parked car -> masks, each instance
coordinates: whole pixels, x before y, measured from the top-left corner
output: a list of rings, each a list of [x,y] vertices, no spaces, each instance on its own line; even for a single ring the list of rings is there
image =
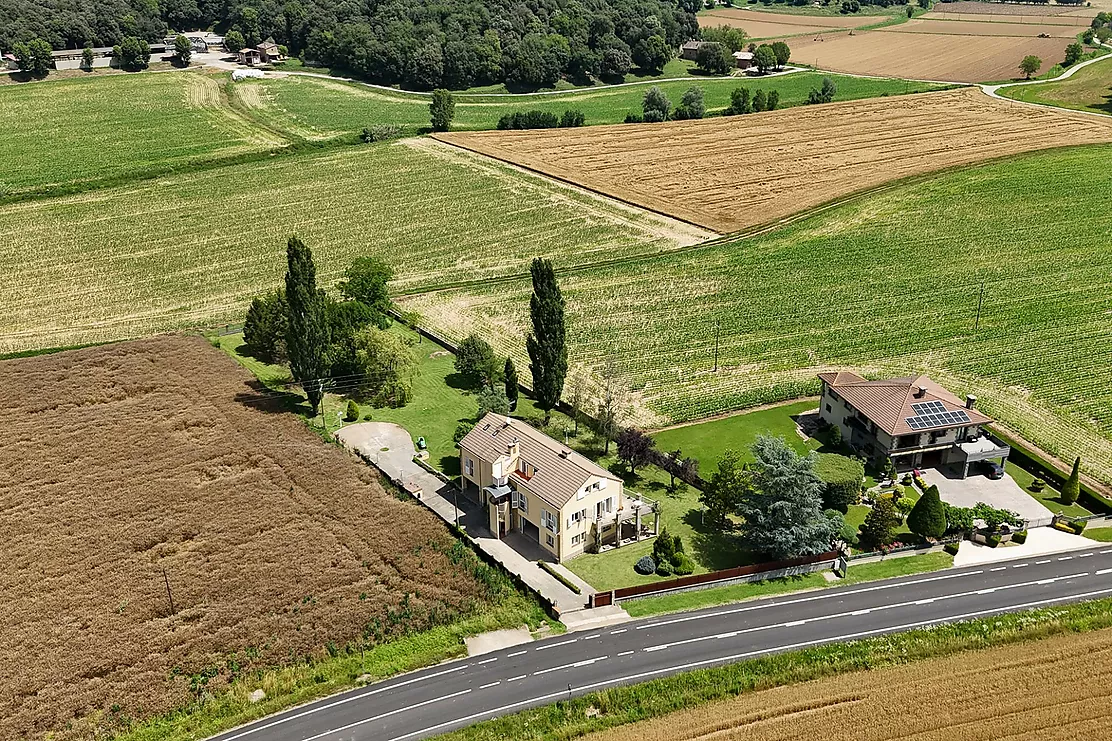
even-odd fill
[[[995,461],[983,461],[982,464],[985,475],[990,479],[1001,479],[1005,473],[1003,465]]]

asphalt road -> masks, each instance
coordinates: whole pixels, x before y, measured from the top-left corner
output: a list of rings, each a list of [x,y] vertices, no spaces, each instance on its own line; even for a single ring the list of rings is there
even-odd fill
[[[219,741],[407,741],[425,738],[486,719],[620,684],[634,683],[693,669],[735,662],[762,655],[1024,609],[1112,596],[1112,545],[1095,544],[1093,549],[827,589],[635,621],[603,629],[559,636],[478,657],[451,662],[341,694],[276,715],[215,737]]]

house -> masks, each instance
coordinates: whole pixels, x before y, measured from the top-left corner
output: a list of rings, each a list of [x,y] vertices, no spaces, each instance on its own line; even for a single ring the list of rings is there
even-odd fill
[[[698,51],[704,42],[697,40],[689,40],[681,45],[680,50],[680,58],[685,60],[694,61],[697,59]]]
[[[271,37],[256,47],[259,53],[262,63],[267,64],[282,61],[285,57],[280,51],[277,43]]]
[[[254,48],[246,47],[237,51],[237,61],[241,64],[252,66],[261,62],[260,52]]]
[[[739,69],[746,70],[753,66],[754,62],[754,53],[747,51],[737,51],[732,54],[735,66]]]
[[[11,70],[17,70],[19,67],[19,60],[13,53],[4,53],[1,60],[3,63],[5,68]]]
[[[652,514],[654,522],[651,533],[658,532],[658,518],[650,504],[638,497],[626,495],[620,478],[521,421],[489,412],[459,443],[463,493],[486,508],[489,530],[499,539],[515,532],[536,543],[559,562],[583,553],[591,545],[601,549],[609,541],[616,545],[650,534],[646,519]]]
[[[978,462],[999,460],[1002,466],[1010,451],[1010,447],[984,429],[993,420],[975,408],[976,397],[969,394],[964,402],[926,376],[908,377],[880,380],[867,380],[851,371],[819,373],[822,386],[819,414],[822,421],[839,428],[844,442],[868,458],[875,460],[890,459],[899,470],[918,468],[951,467],[963,478],[968,476],[971,465]]]

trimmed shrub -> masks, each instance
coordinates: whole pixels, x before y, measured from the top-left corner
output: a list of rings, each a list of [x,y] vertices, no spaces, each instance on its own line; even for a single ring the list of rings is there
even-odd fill
[[[1080,457],[1076,457],[1071,473],[1061,490],[1061,500],[1067,504],[1072,504],[1076,502],[1080,494],[1080,482],[1079,475]]]
[[[916,501],[909,497],[905,496],[900,496],[897,498],[894,497],[895,501],[895,506],[898,511],[903,514],[906,515],[912,511],[916,503]]]
[[[948,543],[942,548],[948,554],[956,556],[958,553],[961,542]]]
[[[1044,479],[1040,478],[1035,478],[1032,482],[1029,488],[1033,492],[1038,493],[1044,491],[1047,485],[1047,483]]]
[[[931,486],[914,505],[907,517],[907,523],[909,530],[921,537],[928,538],[939,538],[943,536],[947,528],[947,521],[946,512],[936,486]]]
[[[648,555],[645,555],[638,560],[634,566],[634,570],[639,574],[646,575],[650,575],[656,572],[656,565],[652,557]]]
[[[1018,544],[1022,544],[1026,541],[1027,537],[1027,530],[1017,532],[1012,535],[1012,542]]]
[[[814,469],[815,473],[824,482],[823,499],[824,509],[834,509],[845,514],[850,505],[856,504],[860,494],[864,472],[864,466],[855,459],[836,454],[823,454],[818,456]]]
[[[502,130],[556,128],[560,126],[560,120],[554,113],[538,110],[520,111],[503,115],[497,123],[497,129]],[[568,111],[565,115],[574,112]]]
[[[658,565],[666,562],[670,563],[676,554],[682,552],[682,542],[678,543],[677,549],[677,540],[670,535],[665,527],[657,537],[654,542],[652,556],[654,560]]]
[[[657,564],[656,573],[659,576],[673,576],[673,570],[669,561],[662,561]]]
[[[1001,540],[1000,536],[997,534],[992,534],[986,538],[986,544],[990,547],[995,548],[1000,544]]]
[[[695,569],[695,563],[691,557],[684,553],[678,553],[673,564],[675,575],[684,576],[692,574]]]
[[[1085,529],[1088,521],[1077,521],[1072,523],[1073,527],[1074,533],[1080,535]]]
[[[348,422],[354,422],[359,419],[360,411],[358,404],[353,400],[349,399],[347,403],[344,420]]]
[[[585,116],[582,111],[574,109],[568,109],[562,114],[559,125],[560,127],[565,128],[582,127],[585,123]]]

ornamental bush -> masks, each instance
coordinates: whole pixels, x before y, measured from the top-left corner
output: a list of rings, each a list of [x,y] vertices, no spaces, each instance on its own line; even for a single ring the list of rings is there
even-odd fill
[[[684,576],[692,574],[695,569],[695,563],[691,557],[684,553],[678,553],[674,560],[673,567],[675,575]]]
[[[345,421],[350,422],[354,422],[359,419],[360,411],[358,404],[353,400],[348,399],[345,415]]]
[[[961,543],[960,542],[949,543],[944,546],[943,550],[947,553],[954,556],[958,555],[959,548]]]
[[[634,566],[634,570],[639,574],[646,575],[650,575],[656,572],[656,565],[652,557],[648,555],[645,555],[638,560]]]
[[[656,573],[659,576],[673,576],[673,570],[669,561],[662,561],[657,564]]]
[[[1023,530],[1013,534],[1012,538],[1012,542],[1018,544],[1022,544],[1026,541],[1027,537],[1027,530]]]

